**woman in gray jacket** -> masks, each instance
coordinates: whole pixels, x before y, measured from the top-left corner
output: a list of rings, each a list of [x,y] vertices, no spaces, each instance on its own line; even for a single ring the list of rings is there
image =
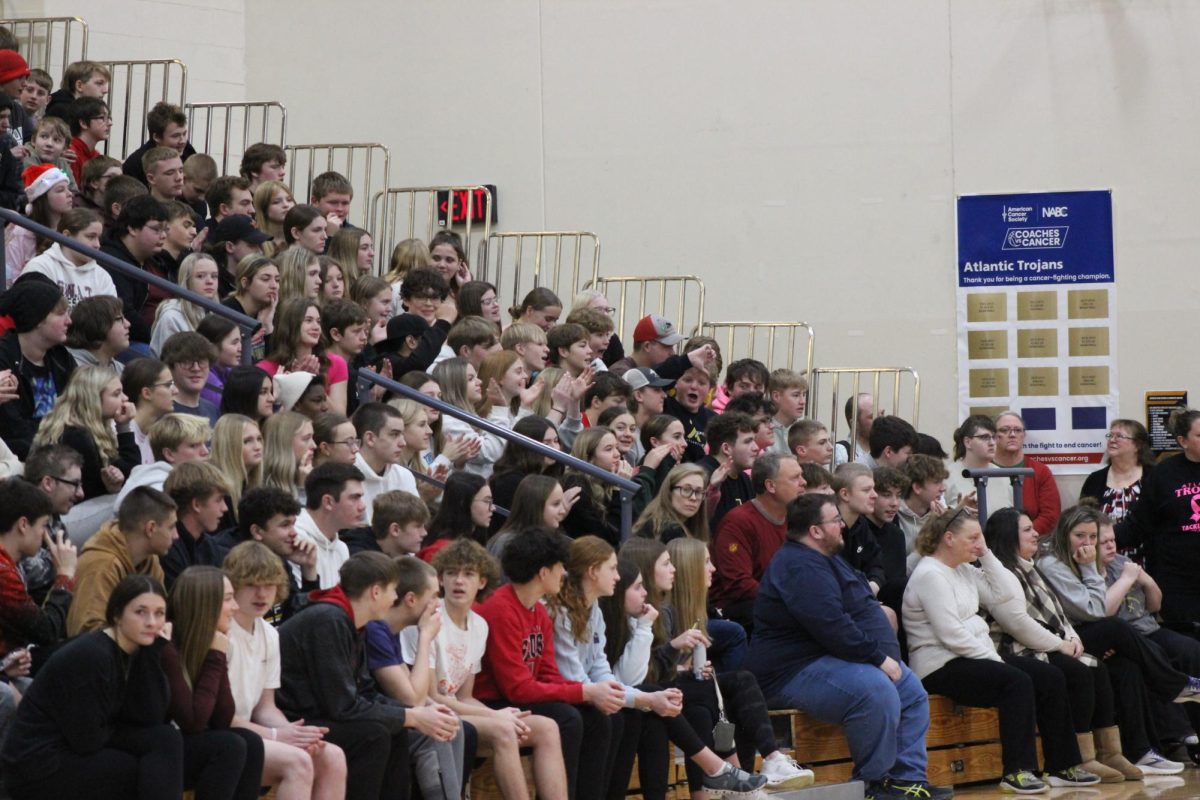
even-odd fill
[[[1181,730],[1165,731],[1162,724],[1169,721],[1178,729],[1179,715],[1148,714],[1139,697],[1143,689],[1161,703],[1200,702],[1200,679],[1185,674],[1172,667],[1162,650],[1139,634],[1127,621],[1106,615],[1106,582],[1097,564],[1097,544],[1100,527],[1109,523],[1107,517],[1095,507],[1081,505],[1065,510],[1048,542],[1048,551],[1037,560],[1037,569],[1054,591],[1088,653],[1098,657],[1113,653],[1105,660],[1112,675],[1124,754],[1146,774],[1178,774],[1183,764],[1163,758],[1152,745],[1156,738],[1161,743],[1188,733]],[[1146,724],[1139,726],[1138,719],[1144,719]]]

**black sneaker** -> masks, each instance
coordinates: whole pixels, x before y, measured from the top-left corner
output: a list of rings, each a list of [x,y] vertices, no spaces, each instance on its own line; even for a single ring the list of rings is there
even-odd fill
[[[953,787],[936,787],[924,781],[902,781],[890,778],[887,783],[892,797],[910,800],[948,800],[954,797]]]

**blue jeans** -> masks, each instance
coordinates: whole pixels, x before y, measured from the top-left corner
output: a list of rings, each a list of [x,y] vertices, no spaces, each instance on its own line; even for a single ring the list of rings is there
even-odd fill
[[[742,625],[732,621],[721,619],[708,619],[707,631],[712,643],[707,654],[717,674],[740,671],[748,650],[747,635]]]
[[[896,684],[879,668],[868,664],[850,662],[824,655],[796,674],[769,703],[774,708],[797,708],[821,721],[842,725],[855,766],[853,778],[866,781],[877,781],[889,777],[903,781],[925,781],[927,764],[925,738],[930,722],[927,694],[919,679],[901,662],[902,679]]]

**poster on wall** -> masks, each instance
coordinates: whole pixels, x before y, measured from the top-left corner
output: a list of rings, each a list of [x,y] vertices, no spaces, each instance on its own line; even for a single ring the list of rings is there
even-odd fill
[[[1103,458],[1109,421],[1119,417],[1117,389],[1114,260],[1111,190],[958,196],[957,203],[958,264],[957,271],[959,419],[974,413],[992,415],[1006,409],[1017,409],[1026,421],[1026,454],[1046,464],[1057,474],[1085,474],[1095,470]]]

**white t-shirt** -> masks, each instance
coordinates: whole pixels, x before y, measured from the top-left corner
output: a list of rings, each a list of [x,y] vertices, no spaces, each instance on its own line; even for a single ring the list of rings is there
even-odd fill
[[[234,621],[230,628],[229,636],[230,642],[227,657],[228,672],[231,690],[235,704],[235,716],[249,720],[261,698],[263,690],[280,688],[281,664],[278,631],[261,619],[256,619],[253,633],[245,631],[238,622]]]
[[[486,648],[488,633],[488,623],[474,611],[468,611],[466,630],[461,629],[451,620],[443,603],[438,607],[443,621],[439,633],[431,648],[430,665],[435,671],[438,692],[447,696],[454,696],[468,678],[481,671],[481,660]],[[419,634],[417,626],[413,625],[401,630],[400,641],[404,661],[410,665],[415,661]]]

